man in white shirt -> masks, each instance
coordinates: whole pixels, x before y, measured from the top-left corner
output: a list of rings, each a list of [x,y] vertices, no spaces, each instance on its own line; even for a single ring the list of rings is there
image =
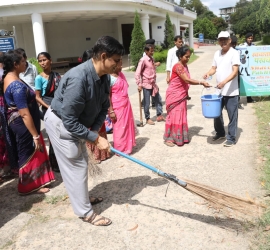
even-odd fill
[[[214,127],[217,134],[211,139],[215,140],[213,141],[225,138],[225,132],[222,111],[225,105],[229,117],[228,132],[224,146],[229,147],[233,146],[236,142],[237,131],[238,113],[238,98],[239,94],[238,79],[238,71],[240,63],[239,53],[230,46],[231,40],[229,32],[225,31],[221,31],[218,36],[218,42],[221,47],[221,50],[216,51],[213,61],[211,69],[204,75],[204,79],[217,73],[216,77],[217,83],[217,88],[221,90],[222,99],[221,112],[220,117],[214,119]]]
[[[176,56],[176,52],[183,44],[182,36],[178,35],[174,37],[174,41],[175,45],[173,48],[169,49],[168,53],[167,54],[166,69],[167,73],[167,77],[166,79],[167,83],[169,83],[173,66],[179,61],[178,57]]]
[[[32,64],[28,61],[27,62],[27,57],[24,49],[20,48],[16,49],[21,53],[26,61],[26,68],[25,72],[21,73],[20,73],[19,77],[33,89],[35,88],[35,79],[38,74],[38,72],[36,66]]]

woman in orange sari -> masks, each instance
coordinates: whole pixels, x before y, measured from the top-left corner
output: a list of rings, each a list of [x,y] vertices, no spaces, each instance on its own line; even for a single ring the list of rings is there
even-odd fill
[[[7,121],[8,125],[16,139],[16,145],[12,145],[17,151],[19,170],[19,176],[18,191],[22,196],[34,192],[42,194],[51,190],[45,186],[54,181],[54,175],[52,171],[43,138],[40,132],[40,123],[39,108],[36,99],[35,92],[25,83],[19,78],[19,74],[25,71],[26,67],[26,62],[21,53],[16,50],[11,50],[6,52],[3,59],[4,70],[4,74],[2,78],[1,84],[3,88],[5,101],[7,106]]]
[[[211,87],[206,81],[201,81],[190,79],[190,75],[188,69],[187,64],[190,58],[191,54],[189,47],[183,45],[176,53],[177,57],[179,58],[179,62],[173,66],[172,73],[168,88],[166,92],[166,106],[167,114],[165,128],[164,139],[164,143],[168,146],[172,147],[176,145],[181,146],[189,142],[188,134],[187,111],[187,101],[189,98],[188,93],[189,85],[202,85],[205,87]]]

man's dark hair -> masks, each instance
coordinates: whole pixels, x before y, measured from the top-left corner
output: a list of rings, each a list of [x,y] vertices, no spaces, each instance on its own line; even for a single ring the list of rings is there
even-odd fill
[[[22,48],[17,48],[16,50],[23,55],[24,59],[28,58],[27,57],[24,49]]]
[[[0,52],[0,63],[4,63],[3,62],[4,53],[2,52]]]
[[[180,58],[185,55],[189,50],[190,52],[190,48],[187,46],[183,46],[177,50],[176,53],[177,57]]]
[[[236,43],[236,45],[238,40],[237,37],[234,35],[232,35],[231,38],[231,43]]]
[[[175,43],[178,39],[182,40],[182,36],[178,35],[174,37],[174,38]]]
[[[107,57],[112,57],[114,54],[119,55],[124,55],[124,48],[115,38],[108,36],[103,36],[99,38],[93,48],[93,58],[97,60],[102,53],[106,53]]]
[[[154,48],[154,45],[152,44],[146,44],[144,48],[144,51],[148,51],[147,52],[152,48]]]
[[[82,56],[82,62],[84,62],[90,59],[91,57],[92,59],[93,54],[93,50],[91,49],[89,50],[84,51],[83,55]]]
[[[253,38],[253,33],[250,32],[246,34],[245,38],[247,39],[247,38],[252,36]]]

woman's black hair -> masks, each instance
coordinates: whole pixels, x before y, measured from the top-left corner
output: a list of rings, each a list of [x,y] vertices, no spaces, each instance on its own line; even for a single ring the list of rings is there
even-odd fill
[[[43,55],[44,56],[49,60],[51,60],[51,55],[47,52],[40,52],[37,56],[37,61],[39,57],[39,56]]]
[[[179,48],[176,52],[177,57],[180,58],[186,54],[188,50],[189,52],[190,50],[191,49],[187,46],[183,46]]]
[[[8,50],[2,57],[3,69],[4,71],[1,82],[0,83],[0,93],[2,96],[3,92],[3,85],[4,79],[8,73],[14,70],[14,63],[19,64],[23,57],[23,56],[19,51],[15,50]]]
[[[84,62],[90,59],[91,57],[92,59],[93,54],[93,50],[92,49],[88,50],[84,51],[84,52],[81,58],[82,58],[82,62]]]
[[[97,60],[102,53],[106,53],[107,57],[112,57],[114,54],[119,55],[124,55],[124,48],[115,38],[108,36],[103,36],[99,38],[93,48],[93,58]]]

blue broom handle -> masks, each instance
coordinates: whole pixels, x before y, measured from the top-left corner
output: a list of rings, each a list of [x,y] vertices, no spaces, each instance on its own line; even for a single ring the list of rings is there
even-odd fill
[[[112,147],[110,147],[110,150],[115,153],[136,163],[150,170],[151,170],[157,174],[161,176],[171,180],[175,182],[183,187],[186,187],[187,183],[183,181],[176,178],[176,176],[169,174],[165,173],[162,171],[150,165],[139,160],[124,153],[115,149]]]

